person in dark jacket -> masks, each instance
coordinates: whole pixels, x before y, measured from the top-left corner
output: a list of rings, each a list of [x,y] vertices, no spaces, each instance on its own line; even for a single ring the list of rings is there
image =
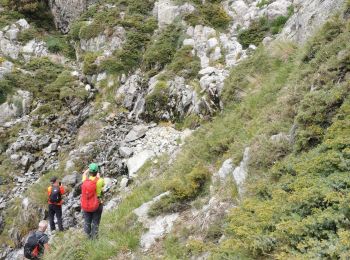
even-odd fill
[[[62,207],[63,201],[62,197],[65,192],[64,188],[58,180],[57,177],[52,177],[50,181],[52,183],[51,184],[48,188],[48,211],[50,227],[51,231],[55,231],[56,229],[54,219],[56,215],[59,231],[63,231],[62,214]]]

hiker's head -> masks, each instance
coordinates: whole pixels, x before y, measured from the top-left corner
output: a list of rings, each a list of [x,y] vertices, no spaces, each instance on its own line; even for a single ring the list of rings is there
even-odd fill
[[[45,232],[47,228],[48,224],[49,223],[45,220],[43,220],[39,222],[38,229],[40,231]]]
[[[56,185],[59,183],[57,182],[58,180],[56,176],[54,176],[50,179],[50,182],[53,186],[55,184]]]
[[[89,171],[91,175],[95,177],[97,175],[99,167],[98,166],[96,163],[91,163],[89,166]]]

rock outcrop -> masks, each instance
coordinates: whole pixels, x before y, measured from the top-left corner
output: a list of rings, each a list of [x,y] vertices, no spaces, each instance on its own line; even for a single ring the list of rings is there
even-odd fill
[[[293,4],[294,4],[295,13],[292,16],[288,21],[283,30],[278,38],[283,39],[289,39],[299,43],[303,43],[318,29],[322,26],[327,19],[333,15],[343,7],[343,1],[326,0],[322,1],[316,0],[295,0]]]
[[[70,28],[69,25],[85,11],[87,10],[90,5],[95,3],[98,1],[96,0],[49,0],[49,5],[54,18],[54,20],[56,27],[64,33],[68,32]]]

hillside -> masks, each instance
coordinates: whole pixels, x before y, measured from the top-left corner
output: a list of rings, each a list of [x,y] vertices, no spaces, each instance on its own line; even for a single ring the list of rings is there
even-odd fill
[[[21,259],[23,239],[47,214],[46,188],[52,176],[59,176],[68,190],[63,208],[65,232],[50,235],[51,250],[44,259],[293,259],[350,258],[349,230],[350,206],[350,98],[350,2],[325,0],[226,1],[174,0],[145,1],[129,0],[75,1],[1,0],[0,8],[0,259]],[[99,163],[105,182],[105,206],[98,240],[91,241],[84,237],[79,201],[82,171],[93,161]]]

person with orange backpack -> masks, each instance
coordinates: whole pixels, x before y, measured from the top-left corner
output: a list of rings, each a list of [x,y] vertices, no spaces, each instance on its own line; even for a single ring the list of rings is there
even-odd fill
[[[103,209],[102,195],[102,191],[105,184],[104,179],[100,177],[99,170],[99,166],[95,163],[91,163],[88,169],[83,173],[82,184],[81,204],[81,208],[83,212],[84,222],[84,230],[90,239],[94,239],[97,238],[99,226]]]
[[[63,201],[62,197],[65,192],[64,188],[58,180],[57,177],[52,177],[50,181],[52,183],[51,184],[48,188],[48,213],[51,231],[55,231],[56,230],[54,218],[56,214],[58,228],[59,226],[59,231],[64,231],[63,227],[62,218],[62,207]]]
[[[44,254],[45,251],[46,253],[49,249],[48,241],[49,241],[47,234],[45,234],[48,224],[46,220],[42,220],[39,224],[38,230],[31,232],[28,236],[24,245],[24,256],[26,259],[30,259],[35,260],[41,259]]]

